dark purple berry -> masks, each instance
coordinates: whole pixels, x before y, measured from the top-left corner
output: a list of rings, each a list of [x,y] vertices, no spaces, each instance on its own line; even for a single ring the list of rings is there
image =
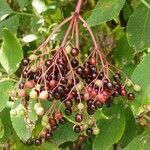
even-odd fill
[[[72,56],[78,56],[79,52],[80,51],[76,48],[72,48],[71,53]]]
[[[42,140],[40,139],[36,139],[35,142],[34,142],[36,146],[40,146],[42,144]]]
[[[68,116],[72,115],[72,110],[68,108],[65,109],[65,114]]]
[[[72,67],[75,68],[79,65],[79,63],[76,59],[72,59],[71,62]]]
[[[128,93],[127,96],[128,100],[134,100],[135,96],[133,93]]]
[[[80,122],[84,119],[83,118],[82,114],[76,114],[75,119],[76,122]]]
[[[22,65],[27,66],[28,66],[29,62],[30,62],[29,58],[24,58],[22,61]]]
[[[81,127],[79,125],[75,125],[73,130],[74,130],[75,133],[80,133],[81,131]]]
[[[93,132],[94,131],[90,128],[88,128],[87,130],[86,128],[86,133],[88,136],[92,136]]]
[[[63,117],[59,120],[59,124],[60,122],[63,126],[66,122],[66,119]]]
[[[45,61],[45,65],[46,67],[50,67],[52,64],[52,60],[49,59]]]

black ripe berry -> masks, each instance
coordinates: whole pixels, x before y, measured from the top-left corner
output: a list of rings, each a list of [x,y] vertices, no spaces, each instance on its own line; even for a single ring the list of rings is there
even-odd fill
[[[52,64],[52,60],[49,59],[45,61],[45,65],[46,67],[50,67]]]
[[[73,129],[75,133],[80,133],[81,131],[81,127],[79,125],[75,125]]]
[[[74,59],[72,59],[71,62],[72,67],[75,68],[77,67],[79,63],[78,60]]]
[[[60,124],[64,125],[66,122],[66,120],[63,116],[59,121]]]
[[[68,108],[65,109],[65,114],[68,116],[72,115],[72,110]]]
[[[87,130],[86,128],[86,133],[88,136],[92,136],[93,132],[94,131],[90,128],[88,128]]]
[[[133,93],[128,93],[127,96],[128,100],[134,100],[135,96]]]
[[[76,70],[77,74],[82,75],[83,71],[83,69],[80,65]]]
[[[47,141],[51,139],[52,137],[52,133],[48,132],[46,132],[45,136],[45,140],[47,140]]]
[[[42,144],[42,140],[40,139],[35,139],[35,142],[34,142],[36,146],[40,146]]]
[[[71,55],[74,56],[78,56],[79,52],[80,51],[76,48],[73,48],[71,51]]]
[[[27,66],[28,66],[29,62],[30,62],[29,58],[24,58],[22,61],[22,65]]]

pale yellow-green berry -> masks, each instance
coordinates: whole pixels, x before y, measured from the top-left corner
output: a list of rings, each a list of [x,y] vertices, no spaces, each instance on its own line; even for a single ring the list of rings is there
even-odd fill
[[[11,109],[10,112],[11,117],[12,116],[16,116],[17,115],[17,111],[15,109]]]
[[[79,110],[83,110],[84,108],[84,104],[83,103],[79,103],[77,106],[77,107]]]
[[[129,88],[132,84],[132,81],[130,80],[127,81],[127,85]]]
[[[93,129],[93,133],[94,135],[98,135],[100,131],[98,127],[94,127]]]
[[[141,87],[138,85],[136,83],[133,87],[133,88],[136,92],[140,92],[141,91]]]

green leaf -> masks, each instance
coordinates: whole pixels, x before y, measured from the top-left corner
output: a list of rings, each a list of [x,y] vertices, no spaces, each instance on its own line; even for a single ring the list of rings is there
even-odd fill
[[[100,128],[100,132],[99,135],[96,136],[93,145],[93,150],[97,150],[101,149],[102,150],[106,150],[110,148],[111,148],[112,145],[118,142],[121,138],[125,129],[125,118],[124,109],[122,105],[118,105],[114,106],[110,107],[112,108],[107,109],[106,113],[107,117],[109,114],[109,119],[105,120],[103,119],[99,121],[98,122],[98,127]]]
[[[13,82],[9,80],[0,80],[0,113],[6,106],[6,104],[9,99],[9,91],[12,87],[13,86]]]
[[[123,6],[125,2],[125,0],[99,0],[92,13],[88,19],[87,22],[88,20],[89,25],[93,26],[98,25],[107,21],[109,21],[114,18],[117,17]]]
[[[1,118],[0,120],[0,138],[2,138],[4,134],[4,128]]]
[[[136,93],[136,97],[135,101],[132,102],[132,106],[134,113],[138,113],[139,109],[144,105],[150,105],[150,81],[149,79],[150,75],[150,53],[148,54],[147,54],[141,62],[136,68],[133,73],[131,77],[132,81],[136,84],[139,84],[143,90],[138,93]]]
[[[0,117],[2,121],[4,128],[4,134],[2,138],[0,140],[1,145],[2,144],[6,142],[11,134],[11,133],[13,130],[10,119],[10,114],[8,109],[4,109],[0,114]]]
[[[0,21],[1,21],[7,17],[7,16],[13,12],[13,11],[9,6],[6,1],[7,0],[0,0]]]
[[[13,127],[17,134],[19,138],[25,141],[26,141],[31,137],[32,133],[30,128],[32,128],[28,126],[26,120],[27,119],[18,115],[16,116],[11,116],[11,119]]]
[[[74,133],[73,130],[73,124],[69,122],[68,122],[64,125],[60,125],[56,131],[55,131],[53,136],[52,141],[58,145],[60,145],[66,142],[71,141],[75,141],[77,139],[78,135],[79,134]]]
[[[140,4],[133,13],[129,19],[127,26],[127,34],[130,45],[134,48],[135,52],[138,52],[147,48],[150,47],[150,37],[149,39],[150,31],[150,27],[149,29],[150,23],[150,9],[147,8],[144,4]],[[150,0],[147,1],[150,3]]]
[[[18,40],[9,30],[5,29],[4,30],[4,39],[0,53],[0,61],[2,65],[8,74],[13,74],[18,68],[21,61],[23,57],[23,52],[20,44]]]
[[[119,41],[117,45],[117,48],[115,50],[115,60],[116,58],[119,63],[124,65],[124,64],[132,62],[131,61],[133,56],[133,52],[134,52],[132,48],[129,46],[126,36],[123,36]]]
[[[125,112],[126,123],[125,130],[120,142],[122,148],[123,147],[124,147],[131,142],[131,140],[135,137],[136,133],[136,126],[135,119],[132,112],[130,108],[128,107]]]
[[[149,135],[145,133],[145,134],[140,135],[135,138],[131,141],[132,142],[128,144],[127,147],[126,147],[122,150],[132,150],[130,149],[135,150],[149,150],[150,146],[150,139]]]
[[[3,29],[4,27],[9,28],[7,29],[13,33],[16,33],[19,25],[19,16],[17,15],[12,15],[14,16],[7,18],[9,19],[6,19],[1,22],[0,23],[0,39],[4,38],[3,37]]]
[[[21,9],[22,9],[28,5],[29,4],[29,0],[17,0],[18,3]]]
[[[44,142],[40,147],[41,150],[48,150],[50,148],[52,150],[60,150],[57,145],[56,145],[51,142]]]
[[[30,107],[29,115],[29,119],[32,121],[36,121],[38,118],[38,117],[34,109],[34,106],[37,102],[33,100],[32,99],[29,105]]]

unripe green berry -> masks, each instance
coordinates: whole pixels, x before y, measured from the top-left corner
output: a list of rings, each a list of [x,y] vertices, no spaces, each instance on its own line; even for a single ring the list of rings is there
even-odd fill
[[[18,113],[18,115],[23,116],[25,116],[25,110],[21,109],[23,110],[19,110]]]
[[[39,99],[44,100],[46,100],[48,97],[48,91],[42,91],[41,93],[40,91],[39,98]]]
[[[98,135],[100,131],[98,127],[94,127],[93,129],[93,133],[94,135]]]
[[[95,122],[95,120],[93,119],[90,119],[89,118],[88,123],[91,127]]]
[[[10,112],[11,117],[12,116],[16,116],[17,115],[17,111],[15,109],[11,109]]]
[[[100,80],[96,80],[95,83],[96,86],[101,87],[102,87],[102,81]]]
[[[41,106],[36,109],[36,114],[40,116],[43,116],[44,114],[44,108]]]
[[[48,124],[48,122],[44,122],[43,119],[41,123],[43,127],[46,127]]]
[[[32,61],[36,59],[38,57],[34,54],[33,54],[29,56],[29,59]]]
[[[45,114],[42,118],[42,122],[43,121],[47,123],[49,121],[49,117],[46,115]]]
[[[132,84],[132,81],[130,80],[127,81],[127,85],[129,88]]]
[[[80,82],[76,85],[76,89],[79,91],[81,91],[83,88],[83,84],[84,83]]]
[[[84,131],[85,130],[89,127],[87,123],[83,124]]]
[[[65,50],[67,54],[70,54],[72,49],[73,48],[69,45],[68,44]]]
[[[141,91],[141,87],[138,85],[136,83],[133,87],[133,88],[136,92],[140,92]]]
[[[77,107],[79,110],[83,110],[84,108],[84,104],[83,103],[79,103],[77,106]]]
[[[50,132],[51,129],[51,125],[49,124],[48,124],[46,126],[46,130],[47,128]]]
[[[30,98],[33,99],[37,99],[38,95],[38,94],[35,90],[31,90],[30,94]]]
[[[39,107],[41,107],[41,104],[40,103],[36,103],[34,106],[34,110],[35,110]]]
[[[37,68],[36,66],[31,66],[31,70],[32,72],[36,72]]]

